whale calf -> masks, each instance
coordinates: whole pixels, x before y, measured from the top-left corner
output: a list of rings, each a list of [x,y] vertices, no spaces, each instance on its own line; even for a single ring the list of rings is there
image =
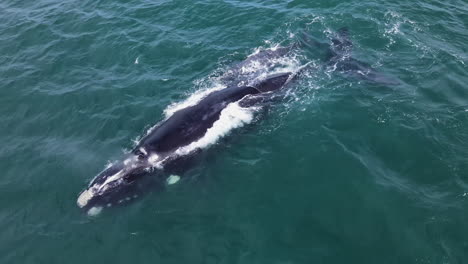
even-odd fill
[[[292,70],[287,67],[274,68],[286,57],[297,48],[304,45],[295,44],[285,47],[278,47],[257,52],[230,69],[220,78],[226,86],[222,89],[216,90],[209,93],[195,103],[181,108],[176,111],[152,128],[122,160],[112,163],[100,173],[89,183],[88,187],[79,194],[76,204],[92,215],[98,214],[103,208],[125,203],[137,197],[147,189],[163,188],[167,184],[173,184],[180,179],[179,173],[183,172],[194,156],[204,148],[211,144],[230,129],[248,122],[252,118],[251,113],[247,110],[267,102],[280,90],[293,80],[307,67],[308,63]],[[380,82],[386,84],[395,84],[396,81],[372,69],[369,65],[354,59],[348,54],[352,46],[347,29],[343,28],[338,31],[338,35],[327,48],[326,60],[328,65],[333,65],[340,71],[371,81]],[[316,47],[324,44],[308,40]],[[218,125],[225,123],[221,130],[215,130]],[[258,70],[258,65],[262,66],[264,70]],[[234,123],[234,119],[238,119],[238,123]]]

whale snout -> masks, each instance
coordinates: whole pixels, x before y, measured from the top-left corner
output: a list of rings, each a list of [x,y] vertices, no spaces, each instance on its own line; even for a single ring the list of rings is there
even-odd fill
[[[77,200],[77,205],[81,208],[85,207],[94,196],[94,193],[89,189],[87,189],[83,191],[79,194],[79,196]]]
[[[97,175],[91,182],[88,187],[79,194],[76,202],[79,207],[88,212],[88,215],[94,215],[99,214],[102,209],[127,202],[137,197],[142,185],[145,185],[141,180],[145,174],[149,174],[149,169],[144,163],[138,162],[133,162],[133,160],[126,159],[125,161],[113,164]]]

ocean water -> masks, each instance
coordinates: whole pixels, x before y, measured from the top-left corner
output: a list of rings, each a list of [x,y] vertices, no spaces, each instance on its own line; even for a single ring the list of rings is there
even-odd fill
[[[81,1],[27,0],[4,0],[0,4],[0,207],[0,263],[264,263],[273,264],[316,263],[468,263],[468,3],[462,0],[390,1],[317,1],[295,0],[212,1],[88,0]],[[338,28],[348,26],[353,44],[353,57],[370,64],[379,71],[400,78],[401,85],[389,86],[350,78],[323,64],[323,50],[307,46],[285,62],[296,67],[310,61],[312,67],[288,88],[288,95],[260,113],[245,118],[242,126],[224,132],[200,156],[199,162],[177,183],[160,192],[151,192],[129,205],[109,209],[94,218],[83,212],[75,205],[78,194],[103,167],[128,152],[149,128],[196,96],[219,88],[219,78],[237,63],[259,51],[298,42],[307,35],[328,44]]]

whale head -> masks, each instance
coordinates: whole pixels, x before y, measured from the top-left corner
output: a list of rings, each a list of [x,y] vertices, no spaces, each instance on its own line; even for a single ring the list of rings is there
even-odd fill
[[[148,160],[138,155],[132,154],[122,161],[116,162],[110,165],[100,173],[92,180],[87,188],[79,194],[77,201],[77,205],[81,208],[87,211],[88,215],[96,215],[104,208],[125,203],[137,197],[143,188],[149,183],[145,176],[150,174],[152,167],[148,162]]]

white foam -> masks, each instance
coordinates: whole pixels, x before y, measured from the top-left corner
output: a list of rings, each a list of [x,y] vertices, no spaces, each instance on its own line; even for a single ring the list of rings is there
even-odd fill
[[[278,58],[272,59],[269,63],[273,64],[275,66],[268,67],[270,68],[267,67],[261,71],[259,75],[254,79],[256,80],[262,80],[268,77],[268,76],[280,73],[291,72],[296,72],[301,68],[301,64],[297,57],[280,57]]]
[[[254,51],[255,52],[253,52],[249,55],[247,55],[247,58],[249,58],[256,55],[260,53],[262,49],[260,48],[255,48]]]
[[[321,16],[317,16],[313,18],[310,22],[306,23],[306,25],[310,25],[317,22],[322,23],[322,22],[324,19],[325,18]]]
[[[263,69],[264,68],[265,68],[264,64],[256,60],[254,60],[249,63],[242,66],[240,70],[241,75],[242,74],[246,74],[258,72],[258,71]]]
[[[176,112],[182,109],[195,105],[201,100],[209,94],[215,91],[220,90],[226,88],[226,86],[220,83],[215,83],[212,87],[205,89],[200,90],[194,93],[189,97],[186,100],[179,102],[171,104],[164,110],[164,114],[166,118],[168,118],[174,114]]]
[[[257,108],[243,108],[239,106],[238,102],[234,102],[229,104],[221,113],[219,119],[215,121],[212,127],[208,129],[204,136],[200,139],[186,146],[180,148],[175,151],[175,154],[180,155],[186,155],[198,149],[202,149],[208,147],[216,142],[220,138],[228,134],[231,130],[242,126],[249,123],[253,120],[254,113]]]

